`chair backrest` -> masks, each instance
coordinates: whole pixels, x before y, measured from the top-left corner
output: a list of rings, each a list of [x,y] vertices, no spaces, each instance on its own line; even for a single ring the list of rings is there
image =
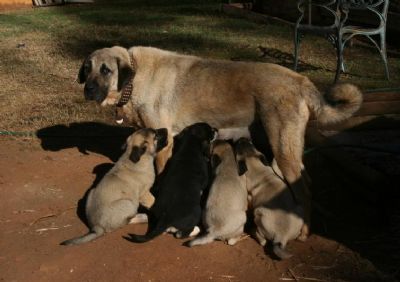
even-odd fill
[[[334,28],[339,26],[340,18],[339,2],[336,0],[298,0],[297,5],[300,15],[296,23],[297,25],[302,24],[313,26],[325,26]]]
[[[349,14],[350,10],[356,10],[360,11],[365,10],[369,11],[376,15],[379,21],[379,27],[383,27],[386,26],[387,15],[389,4],[389,0],[340,0],[340,8],[342,15],[341,23],[344,24],[349,18]]]

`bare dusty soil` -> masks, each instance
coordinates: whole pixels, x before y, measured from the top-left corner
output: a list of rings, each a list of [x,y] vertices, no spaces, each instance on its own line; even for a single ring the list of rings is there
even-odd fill
[[[193,248],[182,246],[183,241],[165,234],[146,244],[134,244],[122,238],[128,233],[145,233],[147,224],[130,225],[85,245],[74,247],[59,246],[60,241],[88,232],[82,218],[82,200],[86,191],[101,178],[120,154],[120,147],[129,130],[118,129],[119,137],[95,137],[77,138],[69,127],[58,126],[41,133],[41,139],[0,137],[0,281],[236,281],[395,281],[399,250],[397,240],[389,241],[393,233],[388,234],[387,216],[382,206],[389,205],[390,201],[374,194],[370,198],[357,190],[349,189],[349,185],[357,186],[356,180],[349,179],[344,173],[334,169],[337,165],[318,154],[307,154],[306,163],[314,183],[313,189],[317,206],[313,215],[313,234],[307,242],[291,242],[288,247],[296,256],[285,261],[274,260],[268,249],[264,250],[251,236],[231,247],[220,242]],[[86,128],[86,132],[93,132],[92,123],[79,125]],[[46,138],[50,131],[54,137],[58,131],[60,137]]]

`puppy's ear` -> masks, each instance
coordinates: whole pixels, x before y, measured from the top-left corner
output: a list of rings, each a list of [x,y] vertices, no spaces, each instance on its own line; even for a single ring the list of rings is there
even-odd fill
[[[237,164],[238,166],[238,172],[239,176],[241,176],[246,173],[248,169],[246,164],[245,160],[239,160]]]
[[[213,154],[211,158],[211,166],[214,170],[221,162],[221,159],[217,154]]]
[[[121,91],[132,79],[134,75],[134,72],[130,65],[122,60],[118,58],[117,60],[118,70],[118,83],[117,87],[118,91]]]
[[[77,82],[81,84],[86,82],[88,74],[91,70],[91,62],[86,59],[85,59],[82,64],[79,71],[78,76]]]
[[[157,141],[157,145],[156,150],[158,152],[164,148],[164,147],[168,145],[168,131],[166,128],[156,129],[156,137],[155,137]]]
[[[266,158],[263,154],[261,154],[258,156],[260,161],[266,166],[269,166],[270,165]]]
[[[135,163],[139,162],[140,159],[142,155],[146,152],[147,148],[144,144],[143,146],[139,147],[137,146],[133,146],[132,149],[131,153],[129,157],[130,160]]]

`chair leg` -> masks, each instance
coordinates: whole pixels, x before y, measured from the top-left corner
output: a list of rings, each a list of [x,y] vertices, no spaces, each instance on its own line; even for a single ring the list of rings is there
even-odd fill
[[[380,44],[381,46],[380,51],[381,57],[383,61],[385,70],[385,75],[387,80],[390,80],[388,66],[387,60],[386,45],[385,35],[384,30],[380,35]]]
[[[300,41],[300,36],[298,32],[297,28],[295,28],[294,35],[294,65],[293,69],[296,71],[297,71],[298,63],[298,52]]]
[[[335,84],[339,79],[339,77],[342,70],[344,71],[343,56],[343,51],[344,45],[342,41],[342,37],[339,33],[337,37],[336,47],[337,51],[337,65],[335,79]]]

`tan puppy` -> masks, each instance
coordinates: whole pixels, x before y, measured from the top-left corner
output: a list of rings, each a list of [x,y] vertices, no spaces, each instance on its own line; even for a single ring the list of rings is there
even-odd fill
[[[280,169],[299,200],[304,204],[306,211],[306,221],[309,222],[310,203],[306,202],[308,193],[302,178],[302,160],[306,125],[312,114],[321,124],[338,122],[349,118],[362,104],[362,93],[352,84],[339,84],[334,86],[324,95],[320,93],[312,82],[306,77],[287,68],[274,64],[203,59],[199,57],[183,55],[150,47],[134,47],[127,49],[116,46],[95,51],[84,61],[79,72],[79,83],[85,83],[84,94],[87,99],[94,100],[103,105],[116,104],[119,100],[124,89],[131,89],[127,85],[133,84],[129,102],[124,107],[125,115],[130,123],[156,128],[164,127],[169,130],[169,144],[157,157],[157,167],[160,174],[172,151],[173,136],[191,124],[198,122],[205,122],[218,129],[247,128],[258,116],[265,129],[275,158]],[[306,224],[303,234],[308,232]]]
[[[288,187],[285,183],[273,170],[280,170],[273,162],[274,168],[266,164],[265,157],[259,152],[254,147],[248,139],[243,138],[238,140],[236,147],[237,160],[240,175],[246,175],[247,188],[249,192],[249,196],[254,215],[254,220],[257,227],[256,238],[262,246],[265,246],[268,240],[272,241],[274,253],[281,259],[289,258],[291,254],[284,250],[288,241],[299,237],[303,224],[304,212],[303,208],[296,200]]]
[[[149,208],[154,204],[154,197],[149,191],[155,180],[154,159],[156,153],[166,145],[168,133],[166,129],[142,129],[132,134],[127,140],[125,152],[114,166],[104,177],[98,185],[89,192],[86,204],[86,214],[90,229],[89,233],[80,237],[62,242],[61,245],[76,245],[88,242],[93,240],[105,233],[110,232],[127,224],[136,215],[139,204]]]
[[[247,192],[245,184],[245,177],[239,177],[234,154],[232,147],[228,142],[218,140],[214,142],[211,163],[212,167],[215,172],[215,177],[209,193],[206,206],[203,217],[203,223],[206,229],[207,234],[191,241],[187,244],[190,246],[200,245],[209,243],[215,240],[226,240],[229,245],[234,245],[243,233],[244,225],[246,221],[247,199]]]

